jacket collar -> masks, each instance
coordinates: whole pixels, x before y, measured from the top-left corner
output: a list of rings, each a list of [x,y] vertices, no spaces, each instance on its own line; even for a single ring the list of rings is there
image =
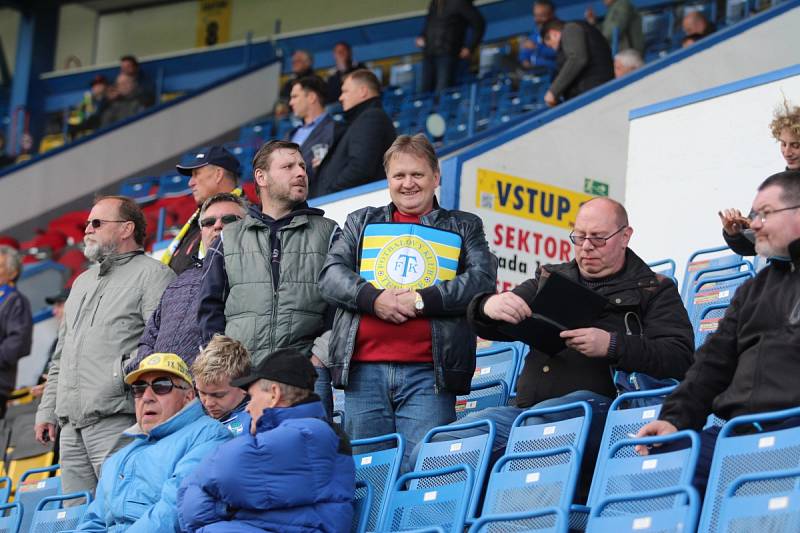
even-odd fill
[[[349,124],[353,122],[356,118],[368,108],[377,107],[382,107],[380,97],[374,97],[364,101],[350,109],[344,112],[345,121]]]
[[[421,221],[425,219],[426,223],[436,219],[441,212],[441,208],[435,195],[434,194],[433,201],[433,206],[432,210],[425,214],[420,217]],[[392,201],[388,206],[387,217],[387,221],[392,221],[394,213],[397,211],[397,208]]]
[[[123,265],[131,261],[136,256],[143,254],[143,250],[140,249],[129,252],[118,254],[113,254],[103,259],[100,263],[98,275],[100,277],[105,275],[111,271],[116,265]]]
[[[800,268],[800,239],[796,239],[788,245],[789,257],[770,257],[771,263],[780,268],[788,268],[794,270]]]
[[[205,416],[202,406],[197,397],[177,413],[165,421],[151,429],[148,435],[137,423],[126,431],[125,434],[139,439],[158,441],[182,429],[201,417]]]
[[[319,397],[312,393],[310,400],[290,407],[268,408],[264,410],[256,425],[256,432],[259,433],[272,430],[288,419],[314,418],[326,420],[326,415]]]
[[[308,207],[307,202],[301,202],[292,212],[277,220],[261,212],[258,206],[252,205],[249,207],[248,216],[244,219],[243,224],[245,228],[259,227],[257,228],[270,227],[277,224],[281,227],[294,227],[306,223],[308,215],[324,216],[324,211],[321,209]]]

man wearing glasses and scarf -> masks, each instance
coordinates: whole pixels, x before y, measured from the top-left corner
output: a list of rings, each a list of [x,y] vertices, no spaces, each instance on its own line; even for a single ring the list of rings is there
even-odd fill
[[[146,357],[133,372],[126,375],[125,382],[129,385],[135,401],[136,424],[124,433],[134,441],[107,459],[94,499],[76,531],[120,531],[148,533],[178,531],[177,491],[183,479],[192,472],[203,458],[233,436],[226,428],[204,413],[202,406],[196,397],[188,367],[183,360],[174,354],[157,353]]]
[[[135,355],[139,339],[166,286],[174,279],[175,275],[168,267],[145,255],[143,249],[146,226],[144,216],[136,203],[127,197],[107,196],[99,199],[92,208],[86,225],[84,241],[86,258],[97,263],[76,278],[64,309],[64,316],[43,396],[36,415],[35,436],[43,445],[56,437],[55,426],[60,425],[60,460],[64,493],[91,491],[95,488],[102,464],[107,456],[128,443],[122,432],[133,423],[134,406],[130,394],[123,389],[123,369],[127,359]]]

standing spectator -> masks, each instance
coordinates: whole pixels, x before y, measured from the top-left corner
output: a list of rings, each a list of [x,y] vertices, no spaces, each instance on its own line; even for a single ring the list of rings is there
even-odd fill
[[[144,358],[153,353],[174,353],[183,359],[188,366],[192,364],[201,348],[202,340],[200,327],[197,321],[197,312],[199,304],[198,294],[202,280],[202,259],[197,259],[195,265],[184,271],[167,286],[140,339],[137,356],[126,366],[126,372],[132,372]],[[201,229],[202,242],[206,250],[219,237],[224,226],[242,219],[246,214],[246,208],[241,198],[230,193],[219,193],[207,199],[200,211],[197,224]]]
[[[701,11],[690,11],[683,16],[682,23],[682,27],[685,37],[681,47],[685,47],[715,32],[716,28],[705,16]]]
[[[280,96],[283,101],[288,101],[292,87],[294,82],[302,78],[314,75],[313,66],[313,59],[311,54],[307,51],[301,49],[294,52],[291,59],[291,66],[292,74],[282,87],[280,92]]]
[[[6,403],[16,385],[17,365],[20,358],[29,354],[31,349],[33,328],[33,322],[30,304],[27,298],[17,290],[16,283],[22,269],[22,264],[19,252],[10,246],[0,244],[0,369],[0,418],[4,418],[6,410]]]
[[[473,5],[471,0],[431,0],[421,33],[416,39],[416,45],[423,50],[423,63],[421,92],[441,91],[453,85],[459,60],[468,59],[481,42],[485,29],[485,19]],[[467,27],[471,28],[470,41],[466,42]]]
[[[176,165],[176,169],[180,174],[191,176],[189,184],[192,196],[198,207],[169,245],[161,259],[162,263],[168,264],[178,275],[196,264],[196,258],[202,258],[204,254],[201,235],[201,224],[198,225],[201,207],[206,200],[215,195],[223,193],[230,193],[236,196],[242,196],[242,191],[236,186],[240,170],[240,163],[229,151],[220,146],[212,146],[206,151],[196,154],[195,161],[187,165]]]
[[[769,127],[773,136],[779,143],[781,153],[786,163],[786,171],[800,170],[800,106],[792,106],[786,99],[781,107],[776,111]],[[727,244],[735,253],[745,256],[752,256],[756,254],[754,241],[755,237],[749,226],[749,219],[743,216],[739,209],[732,209],[722,210],[719,214],[723,227],[723,236]]]
[[[260,148],[254,157],[253,166],[261,207],[251,206],[244,220],[227,226],[211,248],[205,260],[198,315],[204,343],[210,341],[215,333],[222,333],[241,342],[249,352],[256,365],[270,353],[281,348],[295,348],[310,357],[314,339],[324,331],[327,304],[321,295],[317,282],[336,223],[325,218],[323,210],[310,208],[307,203],[308,183],[302,156],[298,145],[284,141],[270,141]]]
[[[642,67],[644,63],[642,58],[639,52],[633,49],[625,49],[614,55],[614,72],[615,78],[619,78]]]
[[[197,394],[206,414],[219,421],[235,436],[250,433],[251,418],[246,409],[249,397],[245,391],[238,387],[231,385],[231,382],[246,375],[250,368],[250,354],[240,342],[222,335],[215,335],[199,355],[192,366]]]
[[[248,374],[233,383],[248,390],[252,399],[248,407],[252,420],[248,433],[221,446],[204,460],[180,488],[178,502],[182,530],[187,532],[218,533],[267,531],[337,533],[350,531],[353,514],[353,497],[355,489],[355,469],[348,437],[328,422],[318,397],[313,393],[315,373],[305,354],[289,349],[282,349],[271,354]]]
[[[105,108],[100,116],[99,123],[99,127],[105,127],[133,116],[144,110],[147,106],[144,102],[138,89],[136,80],[132,76],[122,73],[117,76],[113,90],[108,91],[115,96],[106,108]]]
[[[132,77],[136,81],[135,96],[142,102],[145,107],[149,107],[155,104],[154,86],[152,82],[141,69],[138,59],[132,55],[126,55],[120,58],[120,72]]]
[[[65,493],[94,490],[105,458],[126,444],[128,439],[121,434],[134,422],[134,408],[130,392],[124,389],[122,370],[127,359],[134,355],[147,320],[157,306],[163,290],[175,276],[169,268],[146,256],[143,251],[146,223],[139,206],[128,197],[106,196],[98,199],[90,212],[85,231],[85,256],[96,264],[75,279],[66,305],[58,343],[49,371],[44,393],[36,415],[35,433],[38,442],[45,443],[54,438],[56,424],[61,425],[60,442],[62,485]]]
[[[613,61],[608,43],[598,29],[584,21],[565,22],[558,20],[552,20],[544,25],[541,32],[543,41],[549,46],[557,51],[557,74],[544,98],[546,104],[551,107],[557,105],[562,97],[565,100],[571,99],[612,79],[614,75]]]
[[[135,399],[136,424],[124,433],[134,441],[110,457],[104,466],[94,499],[75,531],[147,533],[179,531],[177,508],[177,493],[183,479],[191,473],[202,459],[231,437],[230,433],[217,422],[206,416],[196,398],[188,368],[184,362],[174,354],[153,354],[144,360],[136,370],[125,377]]]
[[[310,184],[314,184],[314,173],[325,157],[333,142],[335,122],[325,110],[324,105],[325,84],[316,75],[296,80],[292,87],[289,103],[294,115],[303,120],[303,124],[291,130],[284,139],[299,145],[305,162],[306,170]]]
[[[550,0],[536,0],[533,5],[533,15],[535,26],[533,30],[527,38],[523,40],[520,46],[518,57],[520,63],[523,68],[528,69],[539,67],[544,68],[551,72],[555,71],[556,67],[556,51],[545,44],[541,37],[541,29],[544,24],[556,18],[554,6]]]
[[[617,50],[633,49],[640,54],[644,54],[644,39],[641,15],[630,0],[602,0],[608,10],[600,25],[600,30],[610,45],[613,44],[615,31],[618,35]],[[586,10],[586,19],[589,24],[596,25],[598,19],[590,5]]]
[[[383,109],[380,94],[380,85],[375,75],[367,70],[356,70],[345,76],[340,97],[347,127],[343,134],[335,140],[331,150],[317,172],[318,178],[313,185],[311,197],[319,196],[386,178],[381,161],[382,155],[395,139],[397,135],[392,121]]]
[[[333,54],[335,65],[331,70],[326,81],[327,90],[326,93],[326,103],[337,102],[341,93],[341,88],[344,76],[355,70],[365,69],[366,65],[353,61],[351,46],[346,42],[341,41],[336,43],[333,49]]]
[[[333,243],[320,277],[320,287],[325,298],[339,307],[333,327],[329,351],[330,369],[334,385],[345,390],[345,406],[348,435],[357,439],[398,432],[407,440],[406,456],[430,428],[455,421],[455,395],[468,394],[475,365],[476,337],[469,333],[465,313],[470,300],[478,294],[494,290],[497,262],[489,250],[480,218],[468,213],[441,209],[434,195],[440,181],[439,164],[432,146],[423,134],[398,137],[384,156],[391,203],[383,207],[367,207],[349,214],[343,232]],[[368,273],[362,264],[366,230],[371,226],[390,222],[422,228],[424,237],[409,237],[414,243],[385,254],[386,268],[377,267]],[[442,239],[446,233],[450,247],[459,251],[446,259],[419,253]],[[439,261],[457,264],[456,269],[423,277],[423,272],[439,272]],[[403,273],[410,261],[418,275],[407,280]],[[380,264],[382,251],[373,263]]]

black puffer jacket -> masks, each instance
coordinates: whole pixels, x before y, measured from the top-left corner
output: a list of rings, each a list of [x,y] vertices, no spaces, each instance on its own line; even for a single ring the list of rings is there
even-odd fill
[[[30,303],[26,297],[15,289],[0,305],[0,395],[8,396],[15,387],[17,372],[17,367],[19,359],[30,354],[32,343],[33,322]]]
[[[485,30],[485,20],[478,10],[473,6],[471,0],[432,0],[429,6],[421,36],[425,38],[425,45],[424,52],[428,55],[439,55],[456,56],[463,47],[474,50],[481,41]],[[467,27],[472,27],[470,43],[465,42]]]
[[[475,295],[494,290],[498,262],[489,250],[480,218],[470,213],[442,209],[435,205],[434,210],[420,218],[420,224],[460,234],[462,241],[456,278],[420,290],[418,294],[423,298],[426,318],[430,318],[434,369],[437,388],[459,394],[468,394],[475,367],[476,338],[469,334],[465,313],[469,303]],[[364,230],[368,224],[391,222],[395,206],[391,204],[384,207],[368,207],[350,214],[341,233],[332,245],[320,276],[320,288],[324,298],[337,307],[330,343],[329,358],[333,384],[340,388],[347,388],[351,360],[362,313],[373,313],[374,300],[382,292],[359,275],[361,250]]]
[[[698,351],[695,362],[688,372],[685,381],[667,399],[659,416],[679,428],[702,429],[710,412],[726,420],[741,415],[784,409],[800,405],[800,390],[795,381],[800,373],[800,277],[800,239],[790,244],[791,261],[774,260],[753,279],[739,287],[718,328]]]
[[[616,396],[610,366],[627,371],[640,371],[657,378],[682,378],[692,362],[693,344],[692,328],[676,287],[670,279],[652,272],[636,254],[628,248],[624,269],[594,290],[609,299],[606,309],[593,326],[616,334],[616,349],[606,357],[588,357],[572,349],[565,349],[553,356],[532,349],[526,359],[524,369],[518,383],[517,404],[521,407],[528,407],[542,401],[580,390],[587,390],[609,397]],[[543,284],[551,272],[556,272],[574,281],[579,281],[579,272],[575,260],[568,263],[546,265],[539,270],[536,279],[529,279],[512,291],[530,304],[538,292],[540,280]],[[489,319],[482,312],[483,304],[490,295],[484,295],[472,301],[467,316],[476,333],[484,338],[498,340],[514,340],[496,331],[500,322]],[[630,317],[626,328],[625,315],[630,312],[635,313],[641,323],[642,333],[635,318]]]

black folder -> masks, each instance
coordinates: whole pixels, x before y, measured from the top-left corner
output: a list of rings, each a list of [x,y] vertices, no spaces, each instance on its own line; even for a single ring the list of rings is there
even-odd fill
[[[591,326],[609,302],[605,297],[577,282],[573,281],[558,273],[550,273],[542,285],[531,304],[532,316],[516,325],[505,323],[498,328],[500,332],[510,337],[527,343],[534,349],[552,355],[566,348],[565,341],[558,335],[563,331]]]

